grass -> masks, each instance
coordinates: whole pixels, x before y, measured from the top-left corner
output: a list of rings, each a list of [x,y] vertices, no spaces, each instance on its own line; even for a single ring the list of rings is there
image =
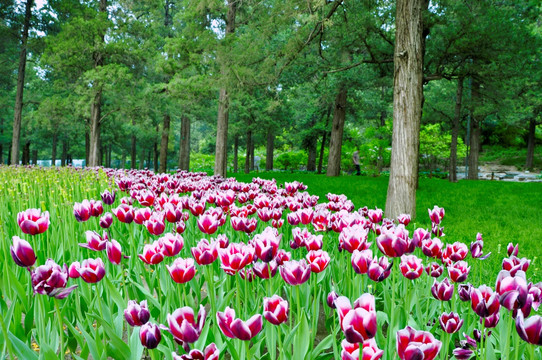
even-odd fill
[[[535,281],[541,281],[539,253],[542,254],[542,183],[524,183],[477,181],[462,181],[450,184],[447,180],[420,178],[416,207],[417,217],[409,228],[413,230],[417,227],[430,228],[430,221],[427,214],[427,209],[437,205],[445,208],[446,214],[443,221],[445,236],[443,240],[447,243],[459,241],[469,244],[474,241],[478,232],[483,234],[485,252],[491,251],[493,255],[484,262],[484,267],[495,277],[505,254],[508,242],[520,243],[520,256],[532,259],[530,270],[527,275]],[[279,182],[298,180],[309,186],[307,191],[325,200],[326,193],[346,194],[358,208],[363,206],[385,208],[388,177],[368,177],[346,176],[331,178],[321,175],[302,173],[269,173],[238,174],[234,175],[238,180],[246,182],[257,176],[267,179],[275,178]]]

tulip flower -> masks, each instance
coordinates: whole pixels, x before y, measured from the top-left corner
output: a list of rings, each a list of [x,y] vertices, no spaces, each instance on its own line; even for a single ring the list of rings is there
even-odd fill
[[[160,235],[164,232],[165,228],[164,216],[162,213],[158,213],[154,212],[148,220],[144,222],[145,227],[146,227],[150,234],[155,235]]]
[[[199,216],[203,214],[205,210],[206,204],[205,202],[191,201],[189,201],[188,204],[188,208],[193,215],[195,216]]]
[[[480,324],[483,324],[485,328],[494,328],[497,326],[500,319],[500,315],[499,312],[497,312],[493,314],[484,318],[480,318]]]
[[[369,267],[373,259],[373,254],[371,249],[367,249],[362,251],[356,250],[353,251],[351,258],[351,263],[353,268],[356,273],[361,274],[365,274],[369,271]]]
[[[515,276],[516,272],[519,270],[526,272],[529,267],[531,261],[526,258],[522,258],[520,259],[513,255],[508,258],[503,259],[502,268],[504,270],[505,270],[509,271],[511,276]]]
[[[315,211],[311,208],[306,208],[298,210],[298,213],[300,221],[303,225],[307,225],[311,223],[313,218],[314,212]]]
[[[401,360],[412,360],[416,359],[431,360],[435,359],[439,352],[442,345],[441,341],[435,339],[433,335],[429,332],[423,331],[418,331],[409,326],[405,327],[407,328],[397,331],[397,349],[398,355]]]
[[[373,210],[368,210],[368,212],[367,216],[372,223],[374,224],[378,223],[382,221],[383,213],[384,212],[380,209],[376,208]]]
[[[514,244],[510,242],[507,246],[507,253],[509,257],[512,256],[517,256],[519,251],[519,244],[514,245]]]
[[[172,313],[167,315],[167,319],[169,327],[161,326],[161,328],[170,332],[175,340],[179,342],[190,343],[196,342],[200,336],[205,323],[206,313],[205,308],[201,304],[196,319],[194,311],[191,307],[185,307],[179,308]]]
[[[531,344],[542,346],[542,317],[537,315],[525,319],[523,313],[519,310],[515,321],[516,325],[516,329],[521,339]]]
[[[449,313],[444,313],[439,317],[439,321],[442,329],[447,333],[451,334],[456,332],[459,331],[462,326],[464,321],[460,318],[458,314],[451,312]]]
[[[429,275],[432,277],[437,278],[441,276],[443,272],[443,267],[437,263],[435,262],[433,262],[429,264],[425,269],[428,275]]]
[[[186,259],[178,258],[170,265],[172,266],[166,265],[172,279],[177,283],[185,283],[191,280],[195,276],[196,268],[195,270],[194,260],[191,258]]]
[[[300,247],[304,247],[305,245],[305,241],[311,237],[313,235],[305,228],[297,228],[297,227],[292,229],[292,239],[290,243],[290,247],[295,250],[296,249]]]
[[[470,269],[469,265],[464,261],[458,261],[448,266],[448,273],[451,280],[456,283],[463,282],[467,279]]]
[[[246,321],[242,321],[241,319],[235,317],[235,312],[236,311],[227,306],[224,312],[217,312],[216,316],[219,327],[224,335],[230,338],[235,338],[246,341],[251,339],[261,331],[263,323],[261,314],[257,314],[253,316]]]
[[[473,311],[481,317],[486,317],[490,316],[499,311],[500,307],[499,299],[499,295],[497,292],[493,292],[492,289],[485,285],[482,285],[478,288],[473,288],[471,291],[471,304]]]
[[[402,273],[407,279],[412,280],[420,277],[424,269],[422,264],[422,260],[414,255],[402,255],[401,258],[401,262],[399,266]]]
[[[51,259],[47,259],[45,264],[37,267],[36,269],[32,271],[31,277],[34,293],[51,296],[60,299],[64,299],[78,286],[76,285],[66,288],[68,276],[68,270],[66,264],[62,268]]]
[[[355,224],[355,225],[344,227],[341,232],[339,236],[339,246],[340,250],[345,250],[351,253],[355,250],[363,251],[370,247],[371,243],[367,243],[368,234],[368,230],[362,225]]]
[[[107,240],[107,235],[104,230],[104,237],[100,236],[96,231],[86,231],[85,234],[87,241],[87,243],[80,243],[79,246],[95,251],[102,251],[106,249]]]
[[[439,208],[436,204],[432,210],[428,209],[429,216],[433,224],[438,225],[440,224],[445,214],[444,208]]]
[[[36,261],[36,256],[34,251],[29,242],[20,238],[17,236],[13,236],[12,240],[14,244],[10,248],[11,255],[14,261],[18,266],[25,267],[30,267],[34,265]]]
[[[405,226],[406,226],[410,223],[411,219],[411,216],[408,214],[402,214],[397,217],[397,221]]]
[[[450,301],[453,295],[454,287],[454,285],[449,282],[448,278],[445,278],[441,283],[437,282],[435,278],[434,283],[431,288],[432,295],[438,300],[443,301]]]
[[[370,279],[377,282],[380,282],[384,280],[389,276],[391,272],[391,268],[393,265],[393,261],[390,262],[388,258],[383,256],[379,260],[376,256],[369,266],[368,272],[367,273]]]
[[[229,275],[234,275],[243,268],[247,265],[253,261],[254,255],[254,248],[250,246],[240,243],[232,243],[225,249],[220,249],[218,252],[220,257],[221,263],[221,268]]]
[[[147,220],[149,220],[152,214],[152,213],[151,209],[147,207],[142,207],[144,208],[139,208],[134,210],[133,215],[133,219],[135,223],[140,225],[144,224]]]
[[[376,335],[377,328],[375,300],[373,295],[366,293],[359,297],[355,302],[353,309],[348,298],[342,296],[337,298],[334,303],[338,312],[341,328],[343,331],[347,341],[351,343],[359,343],[372,338]]]
[[[320,250],[310,250],[306,257],[307,262],[310,264],[311,271],[314,273],[319,273],[325,270],[328,265],[330,261],[330,256],[326,251]]]
[[[470,350],[472,349],[464,348],[455,348],[452,353],[457,360],[468,360],[474,355],[474,351]]]
[[[141,260],[147,264],[155,265],[163,261],[164,257],[162,250],[162,244],[158,241],[156,241],[151,244],[147,244],[144,246],[143,253],[138,255]]]
[[[411,242],[415,247],[421,247],[422,241],[423,241],[430,238],[431,237],[431,233],[425,229],[421,228],[417,228],[413,233],[412,239]]]
[[[263,315],[266,320],[274,325],[280,325],[288,320],[289,306],[288,302],[279,296],[274,294],[271,298],[264,297],[264,311]]]
[[[542,282],[540,282],[536,284],[529,284],[529,296],[530,294],[533,298],[532,303],[532,308],[534,308],[536,312],[537,311],[542,301]]]
[[[434,258],[440,258],[442,250],[443,244],[441,240],[437,238],[427,238],[427,239],[421,241],[421,247],[423,254],[429,257]]]
[[[179,220],[175,225],[175,230],[177,234],[181,234],[184,233],[185,229],[186,229],[186,225],[184,221],[183,220]]]
[[[90,201],[90,215],[94,217],[99,217],[103,212],[104,211],[103,206],[101,201],[91,200]]]
[[[267,263],[261,262],[257,262],[253,264],[253,268],[252,269],[255,275],[262,279],[269,279],[275,276],[278,269],[278,266],[277,261],[273,260]]]
[[[448,244],[442,254],[443,259],[448,259],[452,261],[453,262],[457,262],[463,260],[464,260],[468,253],[468,250],[467,245],[459,242],[455,242],[452,244]]]
[[[195,349],[192,350],[186,354],[180,355],[180,356],[175,353],[172,353],[173,360],[218,360],[220,352],[215,344],[216,343],[212,343],[207,346],[203,352],[199,350]]]
[[[215,214],[207,213],[205,213],[198,218],[197,223],[198,227],[203,233],[208,234],[214,234],[216,231],[219,225],[218,218]]]
[[[80,203],[75,202],[75,203],[73,207],[73,213],[75,217],[78,222],[83,222],[88,221],[91,215],[91,205],[89,201],[85,199]]]
[[[339,297],[337,293],[334,291],[332,291],[328,293],[326,300],[326,304],[327,304],[329,308],[335,309],[336,307],[334,301]]]
[[[78,261],[74,261],[69,267],[68,270],[68,277],[71,278],[79,278],[80,276],[79,272],[80,264]]]
[[[106,250],[109,261],[113,264],[118,265],[120,264],[122,256],[122,250],[121,246],[116,240],[112,239],[111,241],[107,242],[106,246]]]
[[[113,218],[111,213],[107,212],[99,219],[99,226],[103,228],[104,229],[106,229],[110,227],[113,221]]]
[[[105,269],[104,264],[100,257],[96,259],[87,259],[82,262],[78,270],[81,277],[85,282],[90,283],[96,283],[100,281],[104,277],[105,273]]]
[[[139,333],[141,344],[148,349],[153,349],[157,347],[161,340],[161,333],[159,327],[155,324],[149,323],[145,323],[147,324],[142,325],[140,329],[140,335]]]
[[[162,253],[166,256],[171,257],[176,256],[183,249],[184,243],[183,237],[178,234],[168,233],[162,237],[158,240],[161,244],[162,249]]]
[[[108,205],[112,205],[115,201],[115,195],[116,195],[115,191],[111,192],[109,190],[105,190],[102,194],[101,192],[101,198],[104,204]]]
[[[118,206],[118,207],[111,210],[118,220],[124,223],[128,224],[132,222],[134,218],[134,212],[133,208],[129,205],[125,204],[122,204]]]
[[[300,219],[296,212],[292,212],[287,215],[287,220],[289,224],[293,226],[297,226],[300,222]]]
[[[196,247],[191,247],[191,252],[198,265],[207,265],[213,263],[217,259],[218,255],[218,244],[215,240],[210,244],[207,239],[203,239],[198,242]]]
[[[282,219],[277,220],[273,219],[271,223],[273,228],[275,228],[277,229],[282,227],[284,223],[284,220]]]
[[[129,300],[127,307],[124,311],[124,315],[127,322],[131,327],[137,326],[141,326],[145,324],[149,321],[150,317],[150,313],[147,306],[147,301],[145,300],[138,304],[135,300]]]
[[[141,205],[142,206],[146,207],[153,206],[155,199],[155,194],[150,190],[141,190],[136,198]]]
[[[359,343],[350,343],[346,340],[343,340],[341,344],[342,348],[341,355],[341,360],[376,360],[381,359],[384,352],[383,350],[379,349],[374,338],[366,340],[362,343],[362,350],[361,358],[359,353],[360,345]]]
[[[50,224],[48,211],[41,213],[41,209],[29,209],[18,213],[17,218],[18,225],[25,234],[34,235],[39,234],[45,232],[48,228]]]
[[[229,241],[228,237],[224,234],[220,234],[218,235],[217,235],[216,239],[212,238],[210,239],[217,243],[217,247],[223,249],[227,248],[229,245]]]
[[[165,203],[162,210],[164,211],[165,218],[168,222],[172,223],[176,223],[181,220],[182,216],[182,207],[180,206],[176,206],[170,203]]]
[[[469,282],[468,284],[459,284],[458,289],[458,293],[460,300],[464,302],[469,301],[471,301],[471,292],[473,287],[472,286]]]
[[[267,263],[271,261],[276,256],[282,236],[282,234],[279,235],[277,230],[271,227],[266,227],[266,229],[260,234],[255,235],[252,241],[253,246],[255,251],[255,256],[262,261]]]
[[[378,236],[376,241],[379,249],[383,254],[389,257],[400,257],[405,254],[409,246],[408,232],[400,225],[396,229],[384,230],[381,235]]]
[[[293,260],[284,262],[280,267],[280,273],[285,282],[292,286],[299,285],[305,283],[309,279],[311,272],[311,268],[309,264],[303,259],[299,261]]]
[[[499,302],[502,306],[511,311],[515,309],[522,308],[526,303],[529,292],[525,272],[518,270],[514,276],[511,276],[509,271],[501,270],[498,275],[495,288],[495,291],[500,295]]]

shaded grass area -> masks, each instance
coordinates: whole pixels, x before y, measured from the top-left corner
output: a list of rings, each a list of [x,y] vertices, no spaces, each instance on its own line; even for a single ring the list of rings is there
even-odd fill
[[[430,228],[430,221],[426,211],[436,205],[445,208],[446,214],[442,224],[446,235],[442,240],[446,243],[460,241],[469,244],[474,241],[478,232],[483,233],[484,245],[484,252],[492,251],[492,256],[482,263],[482,276],[489,275],[493,280],[501,266],[502,258],[506,256],[506,247],[509,242],[520,243],[520,257],[526,257],[532,260],[530,268],[527,275],[535,281],[542,281],[539,258],[542,253],[542,183],[524,183],[477,181],[461,181],[457,183],[451,183],[446,180],[421,178],[417,195],[417,217],[408,228],[412,231],[418,227]],[[327,193],[344,194],[355,203],[356,208],[367,206],[371,208],[378,207],[384,209],[388,182],[388,177],[368,177],[346,176],[331,178],[321,175],[302,173],[276,173],[236,174],[238,180],[248,182],[257,176],[267,179],[275,178],[279,183],[296,180],[306,184],[310,193],[320,196],[320,201],[326,201],[325,197]],[[469,263],[475,264],[471,259]]]

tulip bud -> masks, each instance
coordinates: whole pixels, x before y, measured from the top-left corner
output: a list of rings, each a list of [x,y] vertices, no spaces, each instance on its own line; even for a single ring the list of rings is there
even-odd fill
[[[22,239],[17,236],[13,236],[12,240],[13,244],[10,248],[11,255],[14,261],[18,266],[25,267],[29,267],[34,265],[36,261],[36,257],[34,251],[31,246],[27,241]]]
[[[112,205],[114,203],[115,199],[115,194],[116,194],[113,190],[112,194],[109,190],[106,190],[101,194],[101,198],[104,204],[108,205]]]
[[[82,262],[78,271],[84,281],[88,283],[96,283],[100,281],[104,277],[105,273],[105,269],[104,264],[100,257],[96,259],[87,259]]]
[[[99,222],[99,226],[105,229],[109,228],[111,225],[113,221],[113,218],[111,213],[107,212],[100,218]]]
[[[142,325],[140,329],[140,338],[141,344],[145,347],[149,349],[153,349],[157,347],[161,340],[161,333],[159,327],[155,324],[149,323],[145,323],[147,324]]]
[[[270,298],[264,297],[264,311],[263,315],[266,320],[271,323],[275,325],[280,325],[288,320],[288,315],[289,309],[288,302],[277,295],[274,295]]]
[[[121,251],[122,251],[121,246],[116,240],[112,239],[111,241],[107,242],[106,249],[107,255],[109,260],[112,264],[119,265],[121,261],[122,256]]]
[[[451,312],[449,313],[444,313],[439,317],[439,321],[442,329],[446,332],[450,334],[457,332],[462,327],[463,323],[463,319],[460,318],[458,314]]]

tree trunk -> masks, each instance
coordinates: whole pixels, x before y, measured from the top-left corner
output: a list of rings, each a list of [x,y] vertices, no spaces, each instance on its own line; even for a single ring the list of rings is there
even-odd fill
[[[170,123],[170,118],[169,114],[164,114],[163,119],[163,124],[161,141],[160,148],[160,160],[159,172],[164,174],[167,170],[167,155],[169,135]]]
[[[251,168],[251,162],[250,158],[251,156],[252,136],[252,131],[251,126],[252,122],[250,118],[249,119],[247,124],[246,143],[246,155],[245,160],[244,173],[247,174],[250,172]]]
[[[4,129],[4,118],[2,117],[0,117],[0,165],[4,164],[3,151],[3,144],[1,139],[3,139]]]
[[[233,163],[234,161],[233,168],[233,172],[236,173],[238,172],[238,161],[239,143],[239,138],[237,134],[234,139],[234,156]]]
[[[377,172],[376,176],[378,176],[382,173],[383,169],[384,162],[383,159],[384,149],[382,144],[383,138],[382,134],[379,134],[378,137],[380,141],[378,152],[377,163]],[[382,110],[380,114],[380,122],[379,127],[381,131],[385,125],[386,111]]]
[[[101,165],[100,142],[100,129],[101,113],[102,91],[102,86],[97,80],[95,84],[96,90],[91,105],[90,133],[88,166],[94,167]],[[93,55],[94,63],[94,69],[97,69],[103,66],[104,62],[104,55],[99,51],[95,51]],[[103,13],[107,12],[107,0],[100,0],[99,12]],[[100,35],[101,43],[104,43],[105,39],[105,34]]]
[[[528,170],[533,168],[534,160],[534,153],[536,142],[536,121],[534,117],[530,119],[529,124],[528,142],[527,151],[526,162],[525,166]]]
[[[85,130],[85,166],[89,166],[89,162],[90,146],[90,135],[88,130]]]
[[[36,149],[32,150],[32,164],[36,166],[37,165],[38,157],[38,151],[39,150]]]
[[[317,137],[315,136],[311,136],[308,140],[307,146],[308,156],[307,167],[307,171],[313,172],[316,171],[316,167],[317,147]]]
[[[271,171],[273,170],[274,150],[274,145],[275,135],[272,127],[269,127],[267,131],[266,153],[266,171]]]
[[[61,166],[66,166],[67,154],[67,141],[63,139],[62,144],[61,162]]]
[[[183,170],[189,170],[190,166],[190,118],[184,114],[181,118],[180,146],[179,157],[179,168]]]
[[[229,97],[227,87],[221,87],[219,93],[219,100],[217,122],[217,131],[216,140],[215,159],[214,174],[226,177],[227,175],[227,145],[228,129],[229,107]],[[226,19],[226,26],[225,37],[231,36],[235,31],[235,23],[237,0],[227,0],[228,8]],[[221,70],[221,74],[224,78],[229,70],[225,61],[222,61]]]
[[[457,148],[459,128],[461,116],[463,86],[464,78],[460,77],[457,81],[456,101],[455,108],[455,112],[452,125],[451,138],[450,152],[449,173],[449,182],[457,182]]]
[[[131,169],[136,169],[137,155],[136,150],[137,152],[136,142],[137,140],[135,130],[131,130],[133,131],[131,137]],[[132,125],[134,128],[136,124],[135,122],[135,118],[133,118],[132,121]]]
[[[322,137],[322,141],[320,149],[319,159],[318,164],[317,173],[320,174],[322,173],[323,165],[323,161],[325,146],[327,139],[327,133],[328,135],[327,127],[329,122],[331,111],[331,107],[328,107],[326,118],[326,121]]]
[[[139,169],[140,170],[144,169],[145,161],[145,149],[143,148],[141,148],[140,153]]]
[[[150,169],[152,163],[151,162],[151,156],[153,152],[152,149],[153,151],[152,147],[151,150],[150,148],[148,152],[147,156],[148,154],[147,160],[147,164],[146,168],[149,168]]]
[[[23,149],[23,153],[22,162],[23,165],[28,165],[30,162],[30,142],[31,141],[27,140]]]
[[[475,114],[475,106],[479,103],[480,95],[480,84],[477,80],[473,79],[472,84],[472,99],[473,107],[471,110],[470,133],[470,138],[469,140],[470,148],[468,160],[468,179],[473,180],[478,180],[478,171],[480,147],[481,123],[479,116]]]
[[[120,167],[121,169],[125,169],[126,167],[127,154],[126,151],[123,150],[121,161]]]
[[[158,163],[159,157],[158,142],[155,137],[155,139],[152,150],[153,154],[153,168],[155,172],[158,172]],[[159,134],[160,132],[159,126],[157,123],[156,130],[156,134]]]
[[[110,143],[107,147],[107,156],[106,154],[107,162],[106,167],[111,168],[112,166],[112,146]]]
[[[341,163],[342,141],[343,135],[346,110],[347,96],[347,87],[342,85],[336,97],[330,141],[327,172],[327,176],[339,176],[341,169]]]
[[[385,212],[387,218],[392,219],[403,213],[409,214],[415,219],[416,201],[417,167],[419,150],[419,136],[421,116],[423,92],[422,82],[423,78],[422,24],[422,0],[397,0],[396,11],[396,35],[394,55],[394,90],[393,103],[394,107],[393,120],[392,148],[390,174]]]
[[[52,139],[52,145],[51,162],[51,166],[54,167],[56,166],[57,148],[58,138],[57,140],[58,136],[56,133],[54,133]]]
[[[19,160],[20,135],[22,116],[24,82],[26,66],[27,48],[27,42],[31,18],[32,14],[31,9],[33,4],[33,0],[26,0],[25,15],[23,26],[23,32],[21,40],[21,49],[19,57],[18,77],[14,113],[12,140],[11,163],[18,164]]]

